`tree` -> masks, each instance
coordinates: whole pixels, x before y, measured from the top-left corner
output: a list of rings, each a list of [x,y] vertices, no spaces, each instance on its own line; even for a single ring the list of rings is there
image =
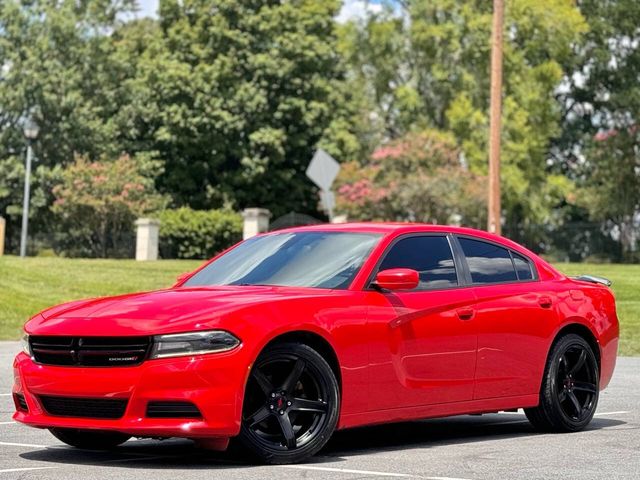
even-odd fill
[[[365,72],[382,72],[378,83],[363,75],[367,88],[384,95],[374,95],[375,113],[391,109],[393,115],[384,116],[389,139],[403,135],[415,128],[429,128],[452,132],[470,171],[477,175],[487,174],[487,158],[491,2],[472,0],[414,0],[407,3],[406,18],[372,15],[363,22],[351,25],[348,36],[357,55],[351,55],[353,76]],[[561,110],[553,94],[563,79],[563,68],[569,61],[573,46],[588,28],[577,7],[570,0],[515,0],[508,5],[505,23],[504,71],[503,146],[503,205],[507,225],[532,224],[557,221],[552,211],[566,201],[571,192],[571,183],[562,176],[551,172],[547,164],[552,139],[560,133]],[[380,58],[387,69],[379,67]]]
[[[605,223],[606,229],[613,232],[618,241],[620,252],[611,252],[617,261],[632,260],[636,245],[640,239],[636,228],[639,222],[637,216],[640,209],[640,151],[640,134],[637,128],[633,127],[619,132],[614,130],[597,135],[586,154],[589,159],[589,176],[579,193],[578,203],[586,208],[592,218]],[[638,257],[636,252],[636,262]]]
[[[53,200],[51,190],[61,167],[73,161],[75,152],[95,158],[103,154],[117,154],[120,150],[113,120],[119,108],[119,79],[110,66],[111,39],[108,34],[121,24],[120,16],[135,6],[135,0],[97,0],[79,2],[75,0],[5,0],[0,3],[0,215],[8,215],[9,244],[15,244],[21,212],[24,171],[23,167],[25,142],[20,124],[28,114],[33,115],[40,126],[40,134],[35,144],[36,161],[32,189],[31,227],[32,232],[52,229],[49,206]]]
[[[563,108],[563,130],[555,144],[555,167],[575,180],[580,187],[579,204],[585,208],[582,216],[605,225],[605,229],[619,236],[622,252],[617,259],[627,256],[637,240],[632,237],[632,228],[638,224],[637,215],[640,208],[640,162],[638,154],[640,143],[638,128],[640,121],[640,88],[637,83],[640,72],[640,58],[638,20],[640,16],[640,3],[632,0],[615,0],[609,1],[583,0],[578,4],[590,28],[583,40],[576,46],[559,100]]]
[[[471,173],[460,163],[460,153],[451,134],[431,130],[418,133],[411,133],[376,150],[367,164],[363,165],[353,162],[345,164],[338,180],[337,208],[339,213],[346,214],[350,220],[410,221],[447,224],[453,222],[478,227],[485,221],[486,178]]]
[[[91,161],[84,157],[77,157],[74,163],[67,167],[62,174],[62,183],[53,188],[55,199],[51,210],[57,215],[59,230],[62,234],[61,251],[71,256],[95,256],[99,257],[118,256],[127,252],[127,235],[132,231],[133,223],[136,218],[161,209],[166,203],[166,199],[155,192],[154,175],[158,163],[145,158],[134,159],[126,154],[114,160],[104,157],[97,161]]]
[[[165,172],[158,180],[159,187],[173,196],[175,205],[189,205],[195,208],[266,206],[276,215],[293,210],[315,213],[317,201],[313,186],[303,174],[318,142],[327,141],[335,150],[355,143],[346,130],[337,124],[336,112],[341,111],[342,99],[340,60],[336,53],[336,41],[333,18],[340,3],[336,0],[320,2],[310,0],[278,1],[223,0],[215,3],[203,0],[163,0],[160,5],[161,43],[155,43],[143,54],[139,64],[140,77],[138,81],[150,86],[153,115],[152,125],[153,143],[165,165]]]

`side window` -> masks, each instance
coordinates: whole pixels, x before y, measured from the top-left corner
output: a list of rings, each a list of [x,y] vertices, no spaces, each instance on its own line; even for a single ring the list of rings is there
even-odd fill
[[[518,279],[510,253],[507,249],[487,242],[465,238],[459,238],[458,240],[465,255],[470,272],[473,284],[482,284],[506,282],[517,281]]]
[[[458,285],[456,270],[450,246],[446,236],[417,236],[402,239],[397,242],[386,255],[380,266],[378,271],[394,268],[409,268],[419,272],[420,279],[419,290],[446,288]]]
[[[532,280],[534,276],[533,273],[533,269],[532,265],[529,260],[522,256],[514,252],[511,252],[517,275],[519,280]]]

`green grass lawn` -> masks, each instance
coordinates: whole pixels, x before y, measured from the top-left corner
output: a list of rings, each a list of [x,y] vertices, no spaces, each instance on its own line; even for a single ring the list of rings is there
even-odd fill
[[[81,298],[111,295],[166,287],[172,285],[179,274],[196,268],[201,262],[195,261],[180,261],[136,262],[132,260],[103,260],[44,258],[33,258],[21,259],[10,256],[0,257],[0,339],[19,339],[22,324],[33,314],[46,307],[65,301]],[[640,265],[562,264],[556,265],[561,271],[569,275],[585,273],[607,277],[613,281],[621,327],[620,354],[625,355],[640,355]]]
[[[133,260],[104,260],[49,258],[21,258],[3,255],[0,259],[0,339],[14,339],[19,338],[23,323],[32,315],[49,306],[75,299],[111,295],[155,289],[171,286],[179,274],[192,270],[202,263],[201,261],[166,260],[154,262],[137,262]]]

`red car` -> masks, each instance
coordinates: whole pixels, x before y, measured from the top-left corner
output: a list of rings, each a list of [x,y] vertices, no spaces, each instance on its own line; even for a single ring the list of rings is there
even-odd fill
[[[165,290],[74,302],[44,310],[25,325],[24,349],[14,362],[16,421],[48,430],[65,443],[82,448],[112,448],[132,437],[187,437],[211,449],[224,449],[232,437],[262,461],[274,463],[300,462],[321,449],[336,429],[388,422],[523,408],[532,424],[540,430],[565,432],[583,429],[594,416],[600,390],[609,384],[615,365],[619,330],[614,298],[606,280],[593,277],[568,278],[526,249],[507,239],[472,229],[417,224],[341,224],[297,228],[261,235],[239,243]]]

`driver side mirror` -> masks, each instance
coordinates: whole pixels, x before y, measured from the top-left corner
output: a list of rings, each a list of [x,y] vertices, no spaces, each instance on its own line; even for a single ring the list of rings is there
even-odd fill
[[[385,290],[395,291],[396,290],[411,290],[415,288],[419,285],[419,274],[416,270],[404,268],[395,268],[381,271],[377,274],[373,284],[379,288]]]

